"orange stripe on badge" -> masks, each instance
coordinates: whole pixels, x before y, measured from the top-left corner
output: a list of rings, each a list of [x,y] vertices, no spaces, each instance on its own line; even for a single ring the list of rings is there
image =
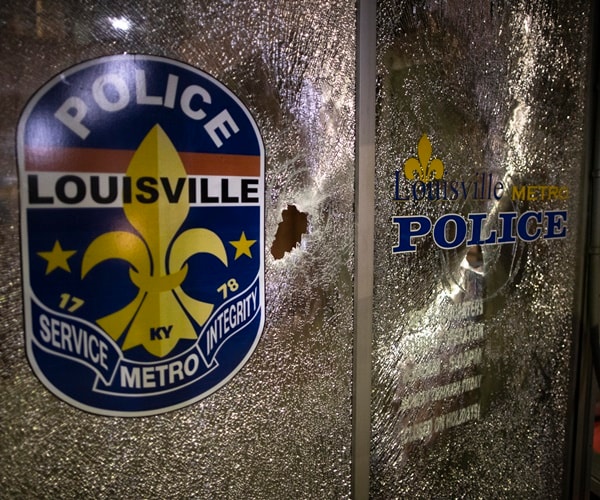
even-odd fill
[[[260,157],[248,155],[217,154],[180,152],[179,154],[181,158],[188,175],[212,175],[235,176],[251,176],[256,177],[260,176]]]
[[[25,171],[45,172],[114,173],[125,173],[133,155],[134,150],[120,150],[81,148],[25,148]],[[188,175],[256,176],[260,176],[260,157],[251,155],[216,154],[202,153],[180,152],[180,156]]]

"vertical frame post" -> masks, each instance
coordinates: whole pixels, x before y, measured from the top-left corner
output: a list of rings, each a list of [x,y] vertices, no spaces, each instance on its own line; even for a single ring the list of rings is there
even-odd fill
[[[374,237],[374,183],[375,161],[375,94],[376,72],[376,0],[358,0],[357,89],[356,121],[357,125],[357,158],[355,180],[355,279],[354,312],[355,324],[353,408],[352,490],[354,499],[360,500],[369,498],[370,439],[371,415],[370,401],[371,385],[371,368],[373,301]]]

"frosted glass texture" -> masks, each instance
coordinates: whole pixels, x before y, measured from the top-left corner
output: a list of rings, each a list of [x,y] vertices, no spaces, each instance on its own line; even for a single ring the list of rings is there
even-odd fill
[[[314,2],[146,1],[119,2],[9,1],[0,5],[0,59],[4,68],[0,77],[0,146],[2,150],[0,169],[0,249],[3,265],[0,292],[2,315],[0,334],[0,489],[6,497],[65,498],[342,498],[350,495],[353,255],[354,97],[355,12],[353,1]],[[95,57],[124,53],[137,53],[169,57],[197,67],[224,83],[251,111],[259,127],[266,150],[265,241],[266,322],[261,341],[247,365],[228,384],[202,402],[155,417],[121,418],[92,416],[59,400],[39,383],[27,362],[24,350],[15,149],[16,123],[29,97],[50,78],[72,65]],[[273,255],[270,251],[286,210],[295,210],[304,222],[297,239]]]

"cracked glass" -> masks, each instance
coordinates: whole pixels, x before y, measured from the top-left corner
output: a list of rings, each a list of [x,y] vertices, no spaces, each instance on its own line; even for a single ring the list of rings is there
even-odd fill
[[[0,289],[2,316],[0,335],[0,490],[8,497],[140,498],[145,497],[214,498],[341,498],[350,496],[353,256],[355,3],[344,0],[296,2],[162,1],[105,2],[81,1],[11,0],[0,5],[0,59],[5,69],[0,77],[0,162],[0,245],[3,267]],[[199,403],[157,416],[129,418],[95,416],[73,407],[52,395],[36,378],[26,360],[24,346],[15,135],[18,119],[29,98],[48,80],[75,64],[97,57],[119,54],[145,54],[172,58],[202,70],[226,85],[252,113],[262,136],[266,155],[265,188],[265,326],[260,342],[247,364],[229,383]],[[275,245],[278,232],[285,233],[287,213],[297,213],[299,222]]]
[[[587,2],[470,2],[435,0],[422,2],[378,1],[377,24],[377,128],[376,209],[371,484],[373,498],[497,498],[558,498],[564,485],[573,344],[577,331],[583,228],[584,109],[587,79],[590,7]]]

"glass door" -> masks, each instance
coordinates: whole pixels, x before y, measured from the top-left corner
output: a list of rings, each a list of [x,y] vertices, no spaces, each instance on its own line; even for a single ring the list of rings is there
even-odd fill
[[[373,498],[431,498],[442,497],[555,498],[569,495],[572,431],[577,414],[575,387],[582,330],[582,298],[587,216],[586,113],[590,64],[590,6],[588,2],[464,2],[460,1],[400,2],[390,0],[377,3],[377,109],[373,372],[371,490]]]

